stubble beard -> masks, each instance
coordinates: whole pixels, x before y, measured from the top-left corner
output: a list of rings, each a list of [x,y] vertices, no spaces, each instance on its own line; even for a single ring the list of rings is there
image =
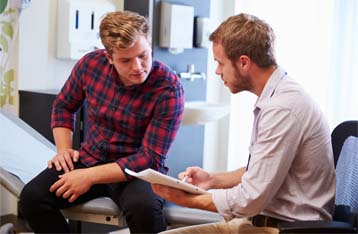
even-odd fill
[[[252,85],[249,79],[249,77],[242,75],[239,70],[235,67],[235,76],[237,80],[237,82],[235,86],[231,89],[231,92],[235,94],[243,91],[248,91],[252,90]]]

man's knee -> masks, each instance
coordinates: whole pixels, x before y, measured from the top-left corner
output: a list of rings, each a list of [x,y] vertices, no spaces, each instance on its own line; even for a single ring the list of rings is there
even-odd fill
[[[139,180],[134,180],[126,187],[119,200],[119,204],[122,210],[141,214],[148,213],[150,214],[155,213],[159,214],[162,212],[163,204],[163,199],[158,196],[152,192],[150,185],[146,182]]]
[[[19,206],[21,213],[27,216],[28,213],[34,211],[34,208],[38,205],[36,201],[37,200],[36,195],[37,194],[34,188],[32,188],[32,186],[28,184],[26,184],[22,190],[20,195],[19,202]]]
[[[163,203],[164,202],[160,199],[154,198],[140,198],[136,199],[129,199],[124,203],[125,209],[125,210],[141,214],[143,214],[162,213]]]
[[[162,202],[160,200],[144,199],[138,199],[137,202],[132,200],[126,204],[124,210],[123,210],[129,227],[132,233],[157,233],[165,230],[167,225],[165,219]]]
[[[50,194],[49,189],[39,186],[31,180],[29,183],[25,185],[21,192],[19,200],[19,204],[20,212],[26,216],[30,214],[33,214],[40,211],[42,206],[43,201],[48,198],[49,194]]]

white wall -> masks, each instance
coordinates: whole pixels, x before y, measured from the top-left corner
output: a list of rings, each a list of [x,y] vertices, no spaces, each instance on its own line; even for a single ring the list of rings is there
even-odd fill
[[[65,80],[74,64],[74,61],[60,61],[55,58],[56,40],[55,42],[56,34],[56,10],[57,0],[33,0],[30,7],[26,9],[21,13],[20,18],[19,49],[19,89],[47,89],[58,88]]]
[[[205,128],[204,151],[203,168],[209,171],[222,171],[227,169],[228,141],[229,143],[228,134],[229,122],[230,116],[228,116],[216,122],[206,124]],[[207,96],[208,101],[230,104],[230,91],[224,86],[220,77],[215,74],[215,70],[218,64],[214,60],[211,45],[209,49],[208,63]],[[235,6],[235,0],[226,0],[224,5],[222,0],[211,0],[210,14],[210,18],[212,26],[212,31],[224,20],[229,16],[234,14]]]

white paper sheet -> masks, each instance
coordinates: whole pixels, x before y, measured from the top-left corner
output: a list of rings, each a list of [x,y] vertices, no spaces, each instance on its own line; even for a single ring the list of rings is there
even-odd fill
[[[25,183],[29,182],[34,177],[47,167],[47,162],[56,154],[56,149],[54,145],[19,118],[3,110],[0,110],[0,167],[11,173],[16,175]]]
[[[127,168],[125,168],[125,172],[130,175],[146,181],[150,183],[153,183],[160,184],[172,187],[183,190],[189,193],[198,194],[208,194],[209,192],[205,190],[193,185],[175,178],[165,175],[154,170],[149,168],[137,173]]]

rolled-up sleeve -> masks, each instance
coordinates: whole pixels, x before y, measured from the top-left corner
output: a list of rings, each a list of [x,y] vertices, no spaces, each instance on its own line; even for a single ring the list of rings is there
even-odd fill
[[[224,219],[228,221],[234,218],[232,211],[228,202],[227,191],[229,190],[225,189],[221,189],[219,190],[215,190],[215,191],[212,196],[213,201],[217,209],[219,214],[224,217]]]

